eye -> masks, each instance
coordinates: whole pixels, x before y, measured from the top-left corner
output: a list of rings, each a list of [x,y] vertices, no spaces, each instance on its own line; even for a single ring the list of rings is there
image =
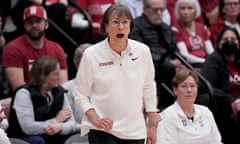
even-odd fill
[[[130,22],[126,20],[122,22],[124,25],[128,24]]]
[[[182,84],[184,85],[180,85],[179,87],[185,90],[189,88],[192,89],[196,89],[198,85],[196,84],[192,84],[186,85],[188,84]]]

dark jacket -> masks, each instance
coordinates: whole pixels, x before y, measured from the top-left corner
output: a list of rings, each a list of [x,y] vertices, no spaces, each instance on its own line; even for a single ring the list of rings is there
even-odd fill
[[[130,33],[129,38],[132,39],[139,41],[146,44],[150,49],[152,56],[155,69],[155,78],[157,85],[157,95],[160,97],[157,99],[161,99],[158,103],[158,109],[162,109],[168,106],[174,102],[175,98],[165,90],[166,89],[161,86],[161,82],[162,83],[166,84],[171,90],[171,81],[173,77],[175,74],[175,67],[171,62],[170,64],[170,59],[174,59],[175,58],[173,54],[173,53],[178,51],[174,34],[171,29],[171,27],[164,23],[157,25],[152,24],[145,15],[143,15],[136,18],[135,17],[134,24],[135,26],[132,32]]]
[[[173,51],[171,52],[177,51],[176,41],[174,35],[174,34],[171,29],[172,28],[167,25],[168,24],[162,23],[159,25],[154,25],[150,23],[146,16],[143,15],[138,17],[134,20],[134,22],[135,28],[134,26],[133,32],[130,33],[129,38],[142,42],[149,46],[152,54],[153,60],[154,62],[160,60],[161,56],[168,51]]]
[[[213,87],[214,89],[214,96],[218,99],[227,103],[231,103],[234,99],[232,96],[228,95],[228,94],[230,91],[229,72],[227,66],[226,61],[224,57],[220,52],[219,50],[215,50],[214,53],[213,53],[207,57],[205,62],[203,65],[201,72],[204,77],[208,80]]]
[[[232,117],[233,112],[232,109],[231,104],[234,100],[234,98],[230,95],[229,94],[230,89],[229,72],[227,66],[227,62],[224,57],[218,49],[216,49],[212,54],[208,56],[204,64],[203,65],[201,72],[204,77],[208,80],[213,87],[214,91],[213,97],[216,102],[217,106],[214,112],[215,119],[222,137],[223,139],[223,143],[230,143],[232,144],[239,143],[239,123],[237,127],[235,122]],[[239,59],[240,60],[237,55],[237,60],[233,64],[237,65],[240,67]],[[239,116],[239,114],[236,115]]]
[[[62,108],[63,106],[64,98],[64,94],[65,90],[61,87],[60,86],[55,88],[51,90],[53,97],[53,101],[51,105],[52,106],[49,106],[46,98],[42,96],[39,90],[35,87],[29,84],[27,84],[20,88],[26,88],[30,93],[34,111],[34,116],[36,121],[44,121],[55,117]],[[13,137],[20,137],[26,135],[21,128],[18,119],[16,115],[16,111],[13,109],[13,105],[15,98],[15,96],[13,96],[11,104],[9,119],[9,126],[7,130],[7,132],[8,136]]]

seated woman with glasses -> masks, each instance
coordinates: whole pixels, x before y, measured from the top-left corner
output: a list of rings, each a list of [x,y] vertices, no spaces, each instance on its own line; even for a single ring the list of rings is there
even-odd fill
[[[177,0],[175,7],[175,13],[177,20],[177,21],[173,26],[172,28],[174,32],[176,38],[177,44],[177,46],[181,55],[194,67],[200,69],[205,60],[205,57],[213,52],[214,50],[213,46],[210,39],[210,36],[207,29],[203,24],[196,21],[196,18],[200,16],[201,15],[201,11],[200,6],[198,1],[194,0]]]
[[[76,131],[75,121],[72,112],[69,102],[65,94],[65,90],[60,85],[60,66],[58,61],[48,56],[44,56],[36,60],[33,65],[31,71],[31,78],[29,83],[16,90],[15,96],[13,97],[10,109],[9,122],[9,126],[7,130],[8,136],[22,139],[32,144],[63,144],[66,139]]]
[[[211,39],[213,44],[216,45],[216,41],[219,34],[222,29],[227,26],[231,27],[236,28],[239,34],[240,34],[240,18],[239,20],[240,14],[240,1],[238,0],[220,0],[219,7],[219,16],[217,20],[213,23],[211,25],[209,29],[211,34]]]
[[[221,144],[221,137],[214,119],[213,115],[210,110],[206,107],[198,104],[194,104],[197,96],[198,90],[198,84],[199,80],[197,75],[193,71],[183,68],[182,70],[178,71],[172,81],[174,93],[176,97],[176,102],[164,110],[161,114],[162,120],[158,126],[158,143],[161,144],[204,144]]]

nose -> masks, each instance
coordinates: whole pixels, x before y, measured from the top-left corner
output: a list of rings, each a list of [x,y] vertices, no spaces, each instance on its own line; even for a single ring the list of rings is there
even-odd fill
[[[119,27],[118,25],[119,29],[122,29],[124,26],[125,25],[121,22],[119,22]]]
[[[187,86],[186,89],[187,87],[187,91],[192,91],[192,90],[191,86]]]
[[[158,9],[157,11],[157,15],[162,16],[163,12],[161,9]]]

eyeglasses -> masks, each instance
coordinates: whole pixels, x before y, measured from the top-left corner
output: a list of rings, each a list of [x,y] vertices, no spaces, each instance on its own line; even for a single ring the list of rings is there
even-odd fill
[[[130,20],[125,20],[121,21],[117,20],[112,20],[111,19],[110,24],[112,27],[116,27],[120,26],[121,23],[123,27],[126,27],[130,25]]]
[[[166,9],[164,8],[160,8],[154,7],[156,8],[153,7],[149,7],[149,8],[153,13],[157,13],[158,11],[162,12]]]
[[[199,86],[196,84],[192,84],[186,85],[188,84],[182,84],[184,85],[179,85],[180,88],[186,90],[189,88],[192,90],[197,88]]]
[[[238,2],[228,2],[223,4],[227,7],[239,6],[240,3]]]

